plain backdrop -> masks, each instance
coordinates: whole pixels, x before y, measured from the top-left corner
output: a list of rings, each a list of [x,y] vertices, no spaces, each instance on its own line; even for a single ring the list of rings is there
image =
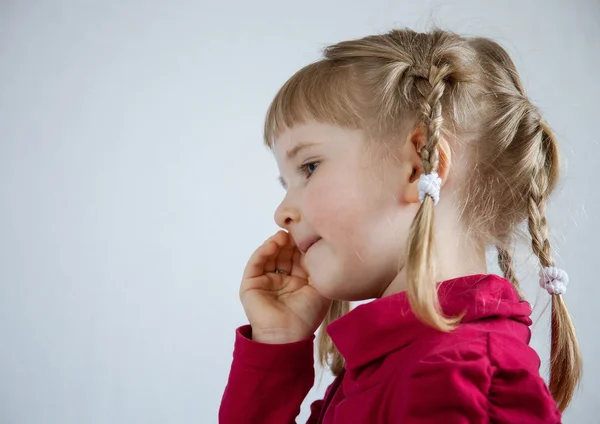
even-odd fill
[[[598,247],[600,204],[598,182],[599,133],[600,4],[597,0],[439,1],[374,0],[234,1],[52,1],[0,0],[0,422],[4,424],[51,424],[214,423],[231,362],[235,327],[247,323],[237,296],[241,272],[253,249],[276,230],[272,215],[284,192],[278,185],[276,163],[261,142],[263,119],[271,98],[293,72],[317,58],[326,44],[406,26],[425,31],[433,24],[466,35],[490,36],[502,43],[514,58],[529,95],[559,135],[563,157],[563,181],[550,206],[549,218],[556,261],[570,272],[571,286],[565,297],[577,326],[585,364],[583,384],[564,420],[568,423],[600,423],[597,412],[600,374]],[[526,248],[519,256],[519,274],[536,309],[533,344],[542,359],[542,374],[548,376],[548,297],[536,287],[537,265]],[[298,422],[306,422],[308,403],[322,395],[332,377],[321,374],[304,405]]]

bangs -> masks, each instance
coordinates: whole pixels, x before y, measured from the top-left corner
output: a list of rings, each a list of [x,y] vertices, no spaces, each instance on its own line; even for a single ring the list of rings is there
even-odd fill
[[[360,113],[361,107],[359,84],[350,67],[346,66],[334,65],[332,60],[324,59],[306,66],[294,74],[280,89],[273,100],[268,110],[265,122],[264,133],[265,144],[271,148],[279,135],[284,131],[296,125],[312,121],[332,124],[351,129],[357,129],[362,128],[364,123]]]

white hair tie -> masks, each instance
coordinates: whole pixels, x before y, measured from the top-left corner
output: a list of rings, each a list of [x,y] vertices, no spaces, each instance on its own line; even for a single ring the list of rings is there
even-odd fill
[[[442,181],[437,172],[433,172],[429,174],[421,174],[419,180],[418,185],[419,195],[419,199],[422,203],[427,195],[431,196],[433,200],[435,205],[439,202],[440,196],[440,190]]]
[[[540,272],[540,282],[539,280],[540,287],[544,289],[550,294],[562,295],[566,292],[569,281],[568,274],[564,270],[554,267],[544,267]]]

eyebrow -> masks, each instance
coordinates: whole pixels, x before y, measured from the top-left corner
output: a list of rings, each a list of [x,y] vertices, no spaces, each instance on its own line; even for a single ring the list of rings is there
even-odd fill
[[[287,151],[286,156],[288,160],[290,160],[294,158],[301,151],[307,148],[317,145],[317,143],[311,142],[301,142],[289,150]]]

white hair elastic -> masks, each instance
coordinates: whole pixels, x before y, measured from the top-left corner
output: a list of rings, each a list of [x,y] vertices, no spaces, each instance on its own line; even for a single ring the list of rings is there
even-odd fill
[[[422,203],[427,195],[431,196],[434,202],[434,205],[438,203],[440,198],[440,190],[442,181],[437,172],[433,172],[429,174],[421,174],[419,180],[418,185],[419,195],[419,199]]]
[[[562,295],[566,292],[569,281],[568,274],[564,270],[554,267],[544,267],[540,272],[540,279],[539,281],[540,287],[544,289],[550,294]]]

